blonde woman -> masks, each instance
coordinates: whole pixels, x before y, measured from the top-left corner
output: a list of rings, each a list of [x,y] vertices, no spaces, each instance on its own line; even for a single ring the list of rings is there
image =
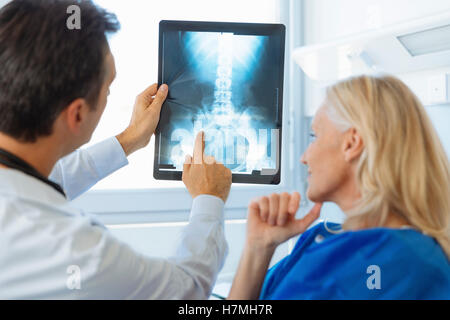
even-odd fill
[[[301,220],[294,220],[300,199],[300,194],[276,194],[253,201],[249,207],[246,245],[229,296],[232,299],[450,299],[450,242],[449,235],[450,213],[450,176],[449,161],[423,106],[405,84],[392,76],[376,77],[362,76],[338,83],[327,90],[327,98],[317,113],[312,126],[315,138],[300,160],[308,166],[309,178],[308,198],[316,204],[309,214]],[[348,216],[343,225],[320,223],[306,231],[309,226],[320,216],[321,202],[334,201]],[[292,253],[266,272],[274,251],[279,244],[303,232]]]

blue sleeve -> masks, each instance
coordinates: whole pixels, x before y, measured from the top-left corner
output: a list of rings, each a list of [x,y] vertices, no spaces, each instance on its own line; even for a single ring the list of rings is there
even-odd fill
[[[288,267],[289,262],[293,259],[295,259],[295,256],[309,246],[320,227],[320,225],[317,225],[304,232],[298,240],[293,250],[293,254],[288,255],[288,256],[281,260],[271,268],[268,271],[266,275],[260,295],[259,299],[264,300],[270,299],[270,297],[272,290],[283,276],[284,276],[286,267]]]
[[[263,285],[260,295],[259,299],[261,300],[265,300],[269,299],[269,295],[275,279],[277,275],[283,274],[282,273],[282,266],[284,262],[289,258],[285,256],[285,258],[278,262],[278,263],[268,270]]]

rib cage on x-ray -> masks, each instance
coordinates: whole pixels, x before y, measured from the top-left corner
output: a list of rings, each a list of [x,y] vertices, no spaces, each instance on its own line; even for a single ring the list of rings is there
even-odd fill
[[[165,104],[167,118],[162,121],[168,124],[161,128],[162,135],[166,142],[161,148],[160,162],[173,170],[182,170],[186,154],[192,154],[193,141],[197,133],[202,129],[205,133],[206,144],[205,153],[211,155],[231,169],[233,173],[250,173],[267,169],[275,169],[277,165],[278,113],[277,107],[278,99],[277,83],[278,79],[276,54],[271,49],[270,36],[238,35],[230,33],[208,32],[169,32],[165,35],[163,77],[163,81],[169,85],[169,96]]]

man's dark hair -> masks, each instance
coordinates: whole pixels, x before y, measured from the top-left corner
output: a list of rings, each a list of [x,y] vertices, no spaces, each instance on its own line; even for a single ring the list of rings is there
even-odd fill
[[[38,137],[51,135],[55,120],[66,107],[77,98],[84,98],[93,110],[96,106],[102,86],[105,80],[105,59],[108,49],[106,35],[117,31],[120,27],[116,16],[95,5],[89,0],[13,0],[0,10],[0,132],[23,142],[35,142]],[[70,30],[67,25],[67,21],[71,14],[66,12],[70,5],[76,5],[80,8],[81,18],[81,28]]]

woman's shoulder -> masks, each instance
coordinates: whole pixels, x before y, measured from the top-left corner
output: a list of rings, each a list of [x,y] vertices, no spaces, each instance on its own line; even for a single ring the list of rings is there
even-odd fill
[[[344,231],[329,238],[338,245],[345,246],[351,244],[362,250],[368,254],[376,254],[380,250],[374,251],[372,249],[383,249],[384,252],[389,251],[396,254],[390,259],[403,258],[406,256],[411,259],[420,259],[420,261],[427,261],[429,257],[434,261],[445,262],[449,267],[449,261],[443,249],[435,239],[425,234],[418,230],[411,228],[400,228],[396,229],[390,228],[372,228],[356,231]],[[367,252],[363,249],[367,248]]]
[[[369,259],[379,256],[382,257],[389,257],[389,261],[408,258],[409,261],[424,264],[435,264],[445,266],[445,270],[450,273],[450,267],[449,260],[445,253],[437,241],[433,238],[413,228],[401,228],[397,229],[387,228],[375,228],[353,231],[345,231],[340,224],[322,222],[310,230],[310,235],[304,234],[313,240],[308,248],[311,250],[345,250],[350,251],[362,258]]]
[[[408,229],[374,228],[356,231],[337,231],[335,225],[332,231],[327,224],[320,224],[315,230],[316,234],[315,239],[321,234],[324,238],[320,243],[316,242],[309,247],[307,256],[311,256],[311,261],[322,259],[322,263],[329,266],[328,272],[335,275],[335,280],[341,288],[346,284],[356,281],[361,282],[363,288],[369,286],[368,281],[380,276],[380,285],[382,292],[375,290],[367,291],[373,294],[382,294],[383,298],[397,297],[432,298],[445,296],[450,299],[450,266],[448,258],[437,241],[415,229]]]

